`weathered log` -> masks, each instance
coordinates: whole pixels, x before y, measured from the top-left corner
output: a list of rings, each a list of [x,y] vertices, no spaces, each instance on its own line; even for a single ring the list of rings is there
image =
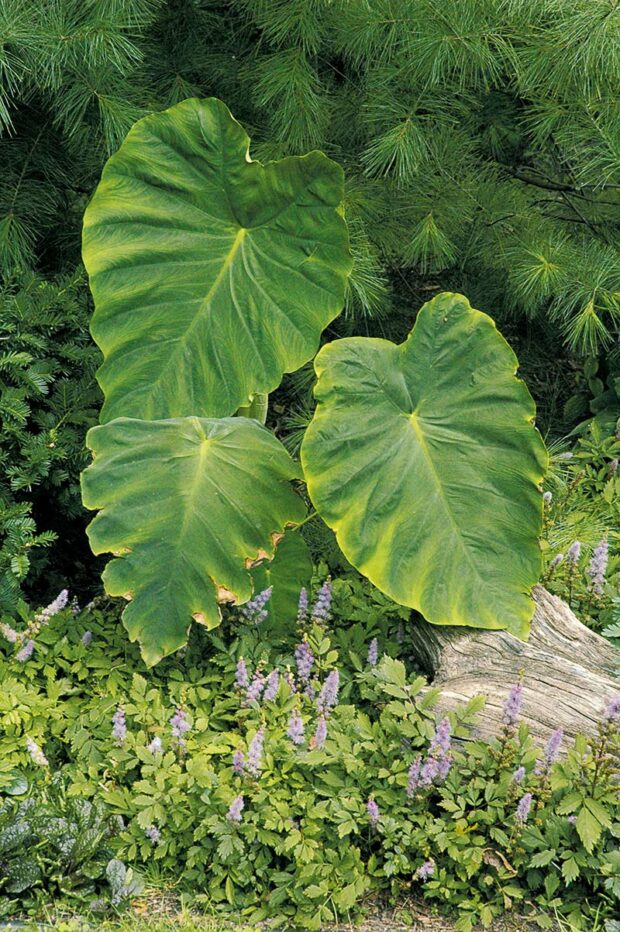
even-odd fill
[[[536,607],[529,639],[524,642],[503,631],[485,631],[460,627],[438,627],[418,619],[413,627],[414,654],[424,670],[432,679],[432,685],[441,689],[440,709],[449,710],[480,694],[486,696],[485,708],[480,714],[475,735],[482,738],[497,735],[502,723],[502,710],[510,687],[523,671],[524,681],[523,721],[528,724],[534,739],[545,741],[554,729],[561,727],[569,739],[579,733],[592,734],[608,701],[620,691],[620,653],[606,640],[583,625],[565,602],[538,586],[533,591]]]

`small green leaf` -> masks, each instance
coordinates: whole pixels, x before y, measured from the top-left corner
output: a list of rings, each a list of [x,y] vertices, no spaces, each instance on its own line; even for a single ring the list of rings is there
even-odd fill
[[[582,842],[587,852],[592,853],[595,845],[600,837],[602,830],[602,826],[598,819],[584,806],[578,814],[575,827]]]
[[[576,880],[580,873],[579,867],[573,856],[565,860],[562,866],[562,875],[565,881],[569,884]]]
[[[583,804],[583,795],[577,791],[571,791],[562,799],[558,805],[556,810],[559,815],[566,815],[572,813]]]
[[[324,896],[326,892],[324,885],[313,884],[306,887],[303,891],[305,895],[311,899],[316,899]]]
[[[585,807],[587,807],[590,812],[604,828],[610,828],[612,823],[610,815],[606,809],[596,800],[592,798],[586,798],[584,802]]]
[[[529,867],[538,868],[548,865],[555,857],[556,853],[555,849],[550,849],[545,851],[539,852],[532,857]]]
[[[227,876],[225,883],[225,891],[226,897],[230,905],[234,905],[235,901],[235,897],[234,886],[230,876]]]
[[[391,683],[402,688],[406,685],[406,669],[402,661],[386,656],[384,656],[380,662],[378,669],[379,676],[383,682]]]
[[[558,875],[555,873],[548,873],[545,878],[544,883],[545,891],[548,897],[552,897],[557,890],[560,885],[560,881]]]
[[[353,883],[344,887],[334,898],[337,905],[342,909],[350,909],[355,904],[357,897],[356,887]]]

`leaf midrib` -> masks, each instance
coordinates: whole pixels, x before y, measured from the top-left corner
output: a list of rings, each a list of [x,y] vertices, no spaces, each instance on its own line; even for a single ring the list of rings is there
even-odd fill
[[[469,549],[465,544],[461,532],[444,491],[440,478],[428,445],[426,437],[419,423],[418,415],[415,410],[408,418],[413,430],[424,458],[432,475],[446,514],[464,555],[476,576],[486,587],[486,583],[481,575],[478,567],[473,560]]]
[[[230,249],[225,258],[220,269],[207,293],[201,302],[189,325],[179,339],[160,370],[159,377],[155,380],[154,385],[160,385],[166,373],[175,362],[178,357],[180,350],[185,348],[194,329],[202,319],[204,312],[222,283],[228,271],[248,232],[247,228],[240,226]]]

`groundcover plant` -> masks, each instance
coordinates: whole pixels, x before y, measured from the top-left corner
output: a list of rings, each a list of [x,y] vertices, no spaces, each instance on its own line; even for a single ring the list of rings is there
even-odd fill
[[[614,759],[620,748],[620,698],[596,706],[598,725],[593,734],[571,741],[556,728],[540,746],[529,734],[525,719],[530,680],[508,684],[502,696],[502,720],[490,741],[476,741],[472,730],[484,701],[480,695],[446,715],[439,707],[443,696],[399,658],[408,656],[407,613],[355,574],[330,582],[315,576],[311,591],[302,590],[295,614],[272,621],[269,592],[257,603],[227,610],[220,630],[193,626],[188,646],[149,670],[117,621],[119,606],[104,599],[79,612],[57,599],[44,620],[3,632],[15,641],[0,650],[0,793],[7,796],[0,810],[0,915],[39,915],[53,903],[98,910],[89,920],[95,926],[103,909],[135,898],[142,874],[158,907],[176,894],[189,906],[228,914],[226,918],[287,928],[324,928],[337,917],[347,920],[375,901],[406,905],[410,893],[458,914],[456,930],[465,932],[506,912],[528,913],[541,928],[555,928],[554,912],[569,918],[571,930],[592,932],[598,919],[612,918],[620,893],[620,855],[617,844],[620,809]],[[27,850],[15,843],[15,831],[30,839]]]
[[[351,564],[400,604],[418,609],[432,622],[503,628],[525,637],[534,608],[528,593],[540,575],[541,488],[547,453],[534,424],[534,404],[525,385],[516,377],[517,359],[490,319],[460,295],[442,293],[421,308],[409,337],[400,347],[387,340],[354,337],[327,343],[315,358],[317,410],[303,441],[299,465],[265,426],[268,398],[286,373],[298,369],[316,354],[323,329],[341,312],[351,261],[343,209],[343,172],[319,151],[262,165],[249,157],[249,138],[221,101],[191,99],[139,121],[107,164],[84,219],[83,254],[95,303],[92,332],[105,358],[98,377],[105,397],[100,425],[88,433],[94,463],[83,473],[83,503],[98,513],[88,529],[93,552],[114,554],[103,575],[107,592],[130,600],[123,621],[150,664],[185,644],[191,618],[212,628],[219,624],[221,602],[247,603],[255,593],[252,569],[273,558],[279,541],[307,518],[299,480]]]

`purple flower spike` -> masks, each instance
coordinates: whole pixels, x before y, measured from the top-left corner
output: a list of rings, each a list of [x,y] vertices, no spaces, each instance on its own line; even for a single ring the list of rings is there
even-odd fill
[[[441,756],[438,761],[437,774],[439,781],[445,781],[449,773],[452,766],[452,759],[451,755],[447,754]]]
[[[590,590],[597,596],[602,596],[604,591],[605,580],[608,558],[608,543],[607,539],[602,539],[593,552],[589,565],[586,571],[590,579]]]
[[[407,794],[408,798],[413,798],[415,791],[420,784],[420,774],[422,763],[422,759],[419,754],[411,765],[408,773]]]
[[[328,715],[331,709],[336,705],[338,700],[339,680],[339,674],[337,670],[332,670],[329,674],[322,687],[317,702],[318,711],[324,715]]]
[[[327,722],[325,717],[322,714],[318,719],[314,736],[313,741],[314,746],[318,749],[322,749],[325,743],[327,736]]]
[[[242,811],[244,807],[244,799],[242,795],[238,795],[232,801],[226,815],[227,821],[239,824],[242,820]]]
[[[312,619],[324,623],[329,620],[332,597],[332,587],[331,582],[328,578],[322,586],[315,601],[312,611]]]
[[[551,491],[545,491],[543,494],[543,500],[545,504],[550,504],[552,500],[553,496]]]
[[[611,699],[606,708],[603,714],[603,719],[604,723],[611,723],[615,724],[620,722],[620,693]]]
[[[298,677],[303,684],[309,680],[314,662],[314,656],[307,642],[303,641],[295,648],[295,657]]]
[[[614,458],[610,463],[609,468],[609,472],[610,476],[615,476],[618,470],[619,461],[618,458]]]
[[[259,777],[262,766],[263,750],[265,730],[262,726],[256,733],[249,745],[247,759],[247,770],[254,776]]]
[[[555,556],[554,556],[549,565],[549,572],[553,571],[562,563],[564,559],[564,555],[561,553],[559,553]]]
[[[233,770],[234,774],[238,776],[242,776],[244,772],[245,768],[245,757],[243,752],[240,749],[234,752],[233,759]]]
[[[563,738],[563,730],[559,728],[553,732],[548,741],[545,753],[545,761],[548,766],[554,763],[557,759]]]
[[[566,560],[569,565],[574,566],[578,563],[581,551],[581,545],[580,541],[576,541],[572,543],[567,552]]]
[[[449,720],[446,716],[439,724],[431,741],[429,752],[431,755],[439,753],[447,754],[450,749],[451,737],[451,728]]]
[[[146,837],[150,840],[153,846],[159,845],[161,838],[161,832],[155,825],[151,825],[145,829],[145,833]]]
[[[246,620],[256,625],[261,624],[268,616],[268,610],[266,606],[270,599],[274,588],[271,586],[262,591],[251,600],[246,603],[241,607],[240,612]]]
[[[520,716],[523,698],[523,685],[519,682],[512,686],[507,700],[504,706],[503,715],[503,721],[508,727],[516,725]]]
[[[524,824],[528,819],[533,799],[532,793],[526,793],[521,799],[518,804],[515,815],[517,820],[520,824]]]
[[[429,859],[422,864],[417,870],[415,874],[416,879],[424,881],[434,875],[435,871],[435,864],[433,860]]]
[[[127,732],[125,714],[123,708],[119,706],[116,710],[112,719],[113,724],[112,735],[118,745],[121,746],[124,742],[126,738]]]
[[[286,670],[283,674],[283,679],[288,685],[292,693],[297,693],[297,688],[295,682],[294,676],[290,670]]]
[[[246,664],[243,658],[240,658],[236,667],[236,680],[235,678],[236,686],[240,689],[247,689],[249,685],[249,677]]]
[[[147,747],[147,750],[151,753],[155,755],[163,753],[163,747],[161,739],[159,736],[155,736]]]
[[[378,806],[376,802],[373,798],[369,798],[367,802],[366,807],[367,812],[369,821],[371,826],[374,827],[379,824],[380,818],[380,814]]]
[[[515,770],[512,776],[512,782],[519,784],[524,780],[526,773],[525,767],[521,766]]]
[[[300,590],[298,605],[298,612],[297,619],[299,624],[303,624],[307,621],[308,611],[308,595],[305,587]]]
[[[369,646],[367,659],[369,665],[373,667],[377,665],[378,657],[378,642],[377,638],[373,638]]]
[[[68,602],[68,598],[69,594],[67,589],[63,589],[55,599],[36,616],[37,621],[44,622],[49,621],[52,617],[65,608]]]
[[[93,636],[91,631],[88,630],[82,635],[81,642],[85,647],[89,647],[92,641]]]
[[[430,786],[439,775],[439,762],[437,758],[433,757],[429,757],[425,760],[421,769],[419,783],[423,786]]]
[[[290,718],[287,732],[288,736],[294,744],[299,745],[304,743],[304,724],[302,719],[297,710],[293,710]]]
[[[191,726],[187,719],[187,713],[180,708],[177,708],[174,714],[169,720],[172,736],[178,740],[179,744],[184,744],[184,735],[191,730]]]
[[[21,663],[26,663],[32,656],[35,646],[35,641],[30,638],[17,653],[15,656],[17,661]]]
[[[273,669],[267,678],[266,688],[263,697],[263,701],[274,701],[277,697],[279,686],[279,672],[275,669]]]
[[[257,670],[252,681],[247,689],[244,705],[248,705],[255,701],[259,701],[265,686],[265,677]]]

